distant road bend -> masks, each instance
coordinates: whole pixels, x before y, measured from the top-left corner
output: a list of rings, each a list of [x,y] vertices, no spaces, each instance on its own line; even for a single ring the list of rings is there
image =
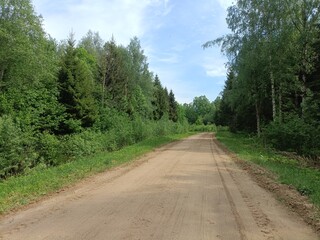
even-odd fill
[[[0,220],[0,240],[7,240],[115,240],[154,240],[159,239],[168,240],[172,239],[181,240],[238,240],[263,240],[278,239],[299,240],[318,239],[317,234],[299,218],[294,214],[290,212],[274,199],[272,195],[261,188],[252,180],[245,171],[240,169],[222,149],[216,144],[212,134],[199,134],[174,144],[170,144],[149,154],[145,157],[130,165],[106,172],[83,182],[68,190],[17,213],[5,217]]]

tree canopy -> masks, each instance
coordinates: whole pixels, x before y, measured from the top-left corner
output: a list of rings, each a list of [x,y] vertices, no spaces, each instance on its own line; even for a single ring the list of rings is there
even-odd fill
[[[97,32],[90,31],[77,42],[71,33],[67,39],[59,43],[43,31],[42,18],[36,14],[30,0],[17,0],[15,1],[0,1],[0,178],[16,174],[40,164],[53,165],[65,161],[71,156],[85,152],[91,153],[95,149],[102,149],[101,145],[106,145],[105,149],[114,149],[133,142],[150,136],[153,131],[159,131],[157,125],[166,124],[176,124],[172,131],[177,129],[179,117],[184,118],[179,112],[179,106],[172,91],[168,92],[167,88],[162,86],[159,76],[150,71],[146,56],[137,37],[132,38],[128,46],[118,45],[113,37],[108,41],[104,41]],[[161,133],[166,133],[166,128],[161,126]]]
[[[215,118],[218,124],[227,125],[234,131],[241,130],[255,131],[259,136],[263,135],[273,146],[306,154],[319,155],[320,142],[315,135],[320,133],[319,119],[320,105],[319,91],[320,81],[319,72],[320,10],[320,0],[283,1],[275,0],[266,1],[260,0],[238,0],[228,10],[227,24],[232,33],[206,43],[204,48],[216,45],[220,45],[223,52],[229,57],[229,72],[226,83],[219,102],[219,108],[216,112]],[[284,139],[290,139],[287,144],[283,144]],[[301,146],[297,147],[301,142]]]

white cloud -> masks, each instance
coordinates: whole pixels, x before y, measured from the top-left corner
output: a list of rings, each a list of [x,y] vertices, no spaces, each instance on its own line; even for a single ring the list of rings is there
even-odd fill
[[[158,62],[163,63],[173,64],[178,63],[180,62],[179,55],[175,53],[164,53],[160,54],[160,55],[156,57],[155,56],[153,60]]]
[[[206,74],[211,77],[221,77],[226,76],[226,69],[224,67],[218,66],[207,66],[206,69]]]
[[[202,0],[198,1],[162,0],[33,0],[37,13],[43,15],[45,30],[54,38],[58,40],[66,39],[71,31],[75,32],[75,36],[78,40],[86,34],[88,30],[97,31],[106,42],[113,35],[119,44],[127,45],[133,36],[137,36],[141,41],[142,46],[150,64],[150,69],[158,74],[163,85],[174,91],[176,98],[179,102],[191,102],[194,96],[205,95],[213,100],[221,90],[221,83],[227,74],[224,65],[225,60],[221,55],[218,47],[204,50],[200,46],[207,41],[225,34],[227,30],[225,21],[226,9],[234,0]]]
[[[158,9],[163,14],[167,14],[172,10],[168,0],[147,0],[143,1],[133,0],[111,0],[107,1],[103,0],[71,0],[63,1],[57,0],[56,4],[53,4],[51,0],[35,0],[34,4],[38,13],[43,15],[44,19],[44,26],[46,31],[53,37],[59,40],[67,38],[71,30],[75,33],[76,38],[79,39],[86,34],[88,30],[98,31],[103,39],[108,40],[113,35],[118,43],[127,44],[132,37],[135,36],[142,37],[151,25],[151,21],[145,21],[148,11],[154,7]],[[52,6],[52,10],[51,8],[47,6]]]
[[[226,9],[232,5],[237,1],[235,0],[217,0],[219,4],[222,8]]]
[[[221,77],[225,77],[227,73],[226,63],[226,59],[220,55],[216,53],[211,56],[209,56],[207,55],[204,59],[204,64],[203,62],[202,66],[207,76],[215,78]]]

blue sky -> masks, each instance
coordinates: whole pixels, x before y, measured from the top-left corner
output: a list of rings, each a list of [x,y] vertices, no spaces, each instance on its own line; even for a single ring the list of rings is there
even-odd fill
[[[222,90],[226,76],[225,64],[227,60],[221,53],[219,47],[203,50],[201,46],[204,42],[217,38],[229,32],[225,20],[227,7],[231,5],[233,0],[100,0],[33,0],[36,12],[44,17],[44,27],[47,33],[59,41],[67,38],[71,31],[75,32],[75,37],[79,40],[90,30],[98,32],[105,41],[110,41],[112,34],[118,43],[126,46],[132,37],[136,36],[140,39],[142,47],[147,55],[150,70],[158,75],[163,85],[173,90],[178,102],[183,103],[191,103],[194,97],[204,95],[212,102]]]

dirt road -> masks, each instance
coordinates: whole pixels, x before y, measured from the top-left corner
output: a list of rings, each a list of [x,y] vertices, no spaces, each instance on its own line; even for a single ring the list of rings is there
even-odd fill
[[[317,235],[300,219],[277,202],[270,193],[263,190],[220,149],[212,139],[212,134],[200,134],[174,144],[169,145],[150,154],[136,163],[125,167],[104,173],[82,183],[75,187],[19,213],[3,218],[0,222],[0,239],[21,240],[105,240],[172,239],[190,240],[213,239],[243,240],[278,239],[299,240],[318,239]]]

